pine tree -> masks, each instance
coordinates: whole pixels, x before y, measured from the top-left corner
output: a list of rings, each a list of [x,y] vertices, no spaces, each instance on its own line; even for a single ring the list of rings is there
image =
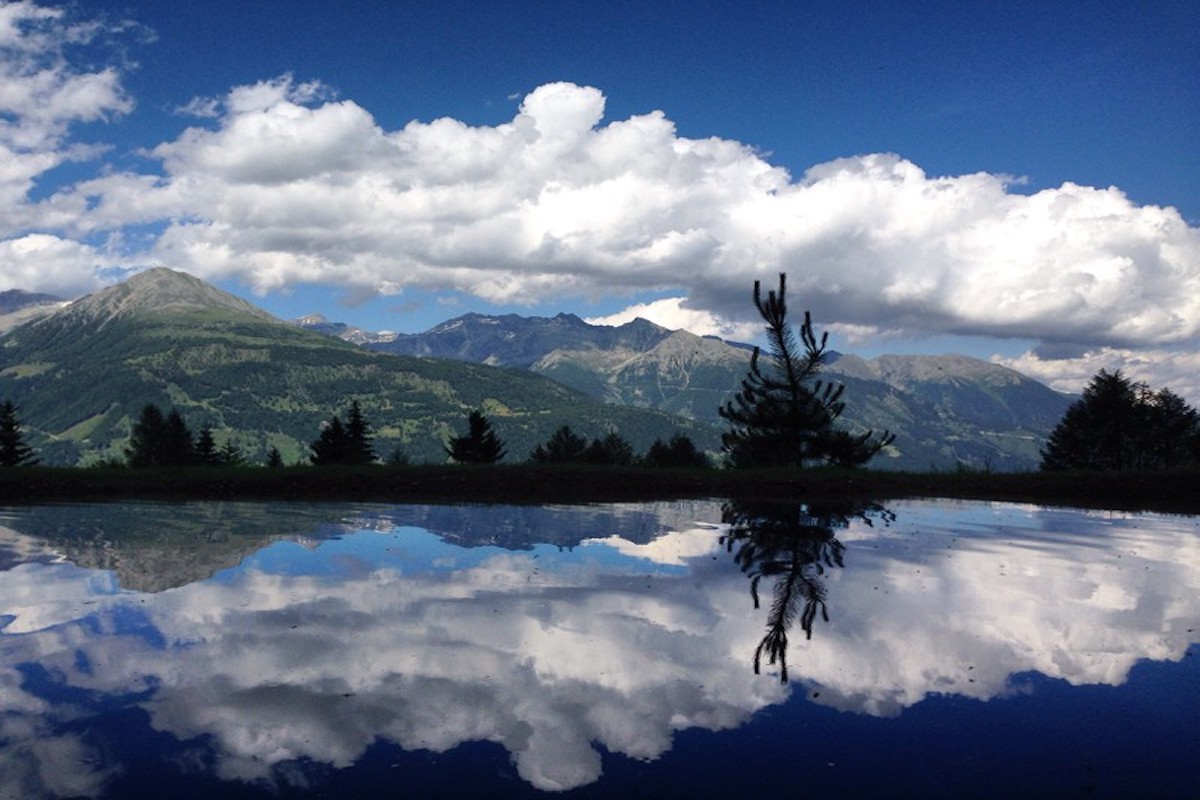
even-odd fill
[[[277,447],[271,446],[268,451],[266,465],[269,468],[279,468],[283,467],[283,459],[281,454]]]
[[[164,441],[164,459],[163,464],[169,466],[184,466],[196,464],[195,444],[193,436],[179,411],[173,408],[166,418],[163,431]]]
[[[690,468],[705,469],[711,467],[708,457],[696,447],[690,438],[680,433],[675,433],[669,442],[664,442],[660,439],[656,439],[642,458],[641,463],[645,466],[660,468]]]
[[[314,465],[323,466],[346,463],[346,454],[348,450],[348,437],[345,427],[338,416],[334,415],[328,422],[323,423],[321,431],[317,439],[310,446],[312,452],[310,459]]]
[[[32,466],[38,463],[33,451],[24,441],[20,424],[17,418],[17,407],[10,401],[0,402],[0,467]]]
[[[635,461],[633,449],[629,442],[615,432],[611,432],[604,437],[593,439],[582,455],[582,460],[587,463],[610,466],[628,466]]]
[[[184,466],[196,463],[195,442],[180,413],[175,408],[165,417],[155,404],[147,404],[132,427],[130,441],[125,452],[128,465],[137,468],[149,467]]]
[[[376,460],[376,454],[373,448],[369,424],[362,414],[358,401],[354,400],[351,404],[347,417],[347,422],[345,427],[347,438],[346,444],[345,463],[358,465],[371,464]]]
[[[1068,408],[1063,418],[1051,433],[1043,450],[1041,468],[1045,470],[1115,470],[1160,469],[1200,463],[1200,414],[1169,389],[1154,392],[1144,383],[1132,381],[1119,371],[1110,373],[1102,369],[1091,380],[1079,399]]]
[[[205,424],[197,436],[195,444],[195,453],[197,462],[202,465],[213,466],[222,462],[217,450],[211,427]]]
[[[371,464],[377,459],[371,443],[370,426],[362,414],[358,401],[353,401],[347,413],[347,422],[343,423],[336,414],[323,424],[319,438],[310,445],[312,452],[310,458],[313,464],[321,466],[337,464],[360,465]]]
[[[492,464],[502,459],[506,452],[504,445],[492,428],[491,423],[477,410],[471,412],[468,418],[468,432],[463,435],[451,438],[445,449],[450,458],[458,463]]]
[[[888,431],[876,440],[872,431],[854,436],[834,424],[844,410],[843,385],[818,381],[815,376],[825,358],[828,333],[824,333],[818,341],[813,330],[811,316],[806,310],[798,344],[793,328],[787,322],[786,275],[780,274],[778,291],[770,291],[764,300],[758,280],[754,283],[753,302],[767,324],[766,332],[770,348],[767,366],[762,365],[760,348],[754,348],[750,368],[739,393],[718,411],[732,426],[721,438],[730,464],[736,467],[799,467],[822,462],[840,466],[857,466],[865,463],[895,438]]]
[[[565,463],[581,461],[588,446],[587,440],[573,431],[568,425],[563,425],[544,443],[539,445],[530,453],[529,461],[541,463]]]

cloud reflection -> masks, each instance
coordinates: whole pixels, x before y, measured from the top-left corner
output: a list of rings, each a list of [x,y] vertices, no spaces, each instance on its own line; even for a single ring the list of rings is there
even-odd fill
[[[676,730],[738,728],[759,710],[787,699],[791,688],[750,669],[768,614],[751,602],[749,581],[720,543],[720,506],[700,502],[670,509],[674,529],[644,544],[591,542],[571,550],[541,546],[519,551],[490,547],[461,551],[380,512],[358,517],[355,526],[371,530],[305,546],[284,540],[216,577],[150,594],[126,592],[111,584],[111,574],[62,564],[26,564],[0,573],[7,625],[0,620],[1,765],[25,758],[24,796],[96,796],[111,768],[84,754],[87,742],[62,735],[63,722],[98,712],[84,703],[55,702],[64,686],[98,699],[128,697],[148,711],[153,727],[184,740],[212,741],[214,770],[225,780],[281,781],[285,766],[303,758],[338,768],[351,766],[377,739],[440,753],[470,741],[497,742],[509,752],[520,776],[538,789],[562,790],[596,781],[603,770],[598,748],[638,759],[655,759],[670,749]],[[820,690],[817,702],[860,714],[893,715],[934,693],[991,699],[1013,691],[1012,674],[1034,670],[1075,683],[1121,683],[1139,658],[1179,659],[1195,635],[1186,629],[1200,614],[1200,546],[1195,519],[1053,511],[1007,506],[908,503],[895,507],[896,521],[886,528],[851,519],[838,532],[845,566],[822,574],[830,621],[791,648],[792,684]],[[46,671],[41,682],[29,679],[31,663]],[[71,791],[52,781],[74,774]]]

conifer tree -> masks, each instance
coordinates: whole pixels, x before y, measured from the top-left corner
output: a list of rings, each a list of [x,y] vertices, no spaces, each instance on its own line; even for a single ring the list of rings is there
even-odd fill
[[[876,440],[872,431],[855,436],[835,426],[844,409],[844,385],[820,381],[814,378],[824,360],[828,334],[816,338],[810,314],[806,310],[798,344],[794,331],[787,320],[786,275],[780,274],[778,291],[771,291],[763,298],[759,281],[754,283],[753,302],[767,325],[769,352],[766,365],[762,364],[760,348],[754,348],[750,368],[739,393],[718,411],[732,426],[721,438],[730,464],[736,467],[801,467],[814,463],[827,463],[839,466],[861,466],[895,438],[888,431]]]
[[[587,463],[611,466],[628,466],[634,462],[634,452],[629,442],[615,432],[610,432],[605,437],[593,439],[582,455],[582,460]]]
[[[222,462],[217,450],[211,427],[205,424],[196,437],[195,450],[196,459],[199,464],[207,466],[213,466]]]
[[[132,425],[130,440],[125,452],[128,465],[136,468],[149,467],[184,466],[196,463],[195,442],[180,413],[175,408],[165,417],[155,404],[147,404],[142,410],[137,421]]]
[[[584,453],[588,446],[587,440],[573,431],[568,425],[563,425],[545,442],[539,445],[530,453],[529,461],[544,463],[565,463],[581,461]]]
[[[692,468],[705,469],[711,467],[708,457],[698,449],[690,438],[680,433],[675,433],[668,442],[664,442],[660,439],[656,439],[642,458],[641,463],[645,466],[660,468]]]
[[[376,454],[372,445],[372,437],[370,433],[370,426],[361,411],[358,401],[353,400],[347,414],[347,422],[345,427],[347,439],[346,444],[345,463],[360,465],[373,463],[376,459]]]
[[[163,431],[164,439],[164,458],[163,465],[172,466],[186,466],[196,463],[195,441],[192,434],[179,411],[173,408],[166,418]]]
[[[17,416],[17,407],[10,401],[5,401],[0,404],[0,467],[32,466],[38,463],[33,451],[25,442]]]
[[[312,452],[310,459],[314,465],[323,466],[346,463],[346,454],[348,450],[348,434],[339,416],[335,415],[323,424],[319,436],[310,446]]]
[[[353,401],[347,413],[347,422],[343,423],[336,414],[323,424],[319,438],[310,445],[312,452],[310,459],[314,465],[329,465],[336,464],[359,465],[371,464],[377,459],[371,442],[370,427],[362,413],[358,401]]]
[[[1200,463],[1200,414],[1168,388],[1154,392],[1144,383],[1133,381],[1118,371],[1110,373],[1102,369],[1091,380],[1079,399],[1068,408],[1063,418],[1051,433],[1043,450],[1041,468],[1045,470],[1137,470],[1169,468]]]
[[[476,410],[471,412],[468,418],[468,432],[463,435],[451,438],[445,449],[449,457],[458,463],[491,464],[501,460],[506,452],[506,448],[492,428],[491,424],[480,411]]]

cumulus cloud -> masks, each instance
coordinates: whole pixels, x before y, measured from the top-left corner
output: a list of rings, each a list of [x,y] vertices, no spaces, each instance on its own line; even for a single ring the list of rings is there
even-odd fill
[[[619,326],[638,318],[646,319],[670,330],[686,330],[699,335],[711,335],[730,340],[746,341],[753,340],[761,333],[762,323],[738,322],[721,317],[713,312],[702,309],[687,308],[685,297],[669,297],[645,303],[633,304],[618,312],[610,315],[588,318],[587,322],[597,325]]]
[[[41,223],[41,214],[27,199],[39,176],[68,161],[88,159],[98,154],[97,148],[67,141],[70,127],[76,123],[113,119],[130,111],[134,102],[122,86],[120,67],[110,64],[81,69],[72,62],[76,51],[130,27],[126,22],[106,24],[93,20],[78,21],[60,7],[44,7],[25,0],[0,4],[0,236],[9,236]]]
[[[745,298],[750,281],[788,271],[797,297],[831,323],[891,330],[967,333],[1128,346],[1178,344],[1200,335],[1200,236],[1174,209],[1136,206],[1119,191],[1066,184],[1026,196],[1010,192],[1008,177],[984,174],[933,178],[899,155],[873,154],[816,165],[796,180],[746,145],[722,139],[684,139],[661,111],[602,124],[605,99],[597,89],[556,82],[527,94],[512,122],[483,128],[444,118],[387,132],[359,105],[286,77],[236,89],[222,101],[215,127],[196,127],[152,150],[167,176],[150,184],[143,176],[115,175],[76,187],[56,199],[68,206],[74,193],[94,198],[78,224],[100,228],[169,220],[154,252],[159,261],[209,277],[239,277],[262,292],[310,281],[391,294],[409,286],[458,289],[495,302],[545,301],[549,298],[678,289],[686,299],[664,299],[640,311],[718,331],[753,318]]]
[[[1112,372],[1118,368],[1129,378],[1146,384],[1153,390],[1168,388],[1195,404],[1200,403],[1200,353],[1196,349],[1184,350],[1170,350],[1158,348],[1137,349],[1100,347],[1067,357],[1051,358],[1033,349],[1015,357],[996,356],[992,360],[1043,382],[1055,389],[1066,392],[1079,392],[1102,368]]]
[[[68,298],[99,286],[102,279],[101,271],[112,264],[112,260],[92,247],[77,241],[47,234],[29,234],[21,237],[0,240],[0,264],[6,265],[0,272],[0,290],[33,288]]]
[[[687,139],[662,110],[606,122],[603,91],[566,82],[549,83],[526,93],[511,121],[481,127],[446,117],[385,130],[366,109],[319,83],[285,76],[236,87],[220,98],[193,98],[179,108],[199,123],[148,151],[152,173],[114,172],[66,187],[38,204],[26,201],[31,180],[71,155],[63,140],[72,121],[114,118],[132,107],[116,69],[75,70],[64,56],[66,43],[91,29],[68,25],[59,12],[24,2],[7,5],[0,26],[6,81],[0,107],[7,115],[0,144],[21,157],[0,160],[0,201],[57,236],[96,239],[152,224],[155,234],[136,261],[184,269],[206,279],[233,278],[264,294],[303,283],[337,286],[349,297],[399,293],[408,287],[461,291],[490,302],[515,304],[629,296],[630,310],[665,325],[724,335],[757,325],[748,298],[750,282],[788,271],[796,303],[813,311],[818,324],[874,333],[986,335],[1118,349],[1193,348],[1200,337],[1200,232],[1172,208],[1137,205],[1118,189],[1067,184],[1029,193],[1011,176],[982,173],[936,177],[898,154],[863,154],[813,166],[796,177],[748,145],[719,137]],[[670,297],[638,306],[647,291]]]

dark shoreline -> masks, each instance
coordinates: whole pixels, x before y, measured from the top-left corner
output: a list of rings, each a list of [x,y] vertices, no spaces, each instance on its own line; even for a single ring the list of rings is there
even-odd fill
[[[0,469],[0,503],[11,505],[50,502],[89,502],[124,499],[172,500],[205,499],[352,500],[403,503],[466,503],[523,505],[704,498],[771,499],[800,501],[835,500],[883,501],[910,498],[935,498],[987,500],[1102,509],[1145,510],[1200,515],[1200,470],[1130,473],[1107,472],[1095,473],[911,473],[865,470],[670,470],[552,465],[501,465],[497,466],[311,467],[220,469],[197,468],[150,470],[25,467]]]

